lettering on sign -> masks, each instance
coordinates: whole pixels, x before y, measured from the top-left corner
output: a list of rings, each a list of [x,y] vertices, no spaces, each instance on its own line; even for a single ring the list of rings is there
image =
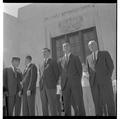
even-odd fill
[[[76,30],[77,30],[83,26],[83,16],[77,16],[73,17],[70,17],[61,21],[60,21],[58,25],[61,32],[64,33],[70,32]]]

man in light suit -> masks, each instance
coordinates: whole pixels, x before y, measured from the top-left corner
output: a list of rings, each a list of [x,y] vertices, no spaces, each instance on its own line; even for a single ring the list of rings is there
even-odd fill
[[[109,51],[99,51],[98,48],[97,43],[94,41],[90,41],[88,44],[88,46],[90,50],[92,53],[87,57],[87,61],[88,69],[90,77],[90,84],[93,97],[94,103],[95,103],[96,115],[99,116],[103,116],[103,112],[107,114],[107,112],[109,116],[115,116],[115,111],[114,98],[113,93],[112,82],[111,78],[114,67],[113,62],[109,53],[107,52]]]
[[[32,57],[30,56],[26,56],[25,61],[26,68],[25,69],[23,75],[23,80],[21,84],[23,85],[23,116],[35,116],[35,99],[36,89],[37,73],[37,69],[36,65],[32,63]]]
[[[44,60],[43,65],[41,71],[40,86],[40,90],[42,105],[43,112],[43,116],[49,116],[48,105],[50,106],[50,110],[51,116],[57,116],[57,111],[58,113],[57,106],[57,101],[56,88],[59,77],[59,71],[57,62],[50,57],[50,49],[46,48],[44,48],[42,52],[43,54]]]
[[[22,88],[20,84],[20,83],[22,79],[22,74],[20,70],[19,68],[18,70],[18,67],[20,63],[20,58],[18,57],[13,57],[12,60],[12,65],[9,67],[4,69],[3,74],[3,86],[6,90],[7,91],[8,107],[8,116],[13,116],[13,110],[15,107],[15,116],[20,116],[21,106],[21,96]]]
[[[63,45],[63,50],[65,55],[60,59],[59,66],[60,71],[61,75],[61,85],[63,94],[63,98],[65,111],[65,116],[70,116],[71,114],[71,104],[73,104],[73,108],[74,106],[76,116],[85,116],[85,113],[83,101],[83,95],[81,83],[82,69],[82,67],[79,57],[72,54],[70,50],[71,50],[70,48],[70,44],[69,42],[65,42]],[[71,101],[72,98],[72,103]]]

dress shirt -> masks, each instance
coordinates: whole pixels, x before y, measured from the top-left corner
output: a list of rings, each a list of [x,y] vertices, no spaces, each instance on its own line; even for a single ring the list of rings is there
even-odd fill
[[[94,54],[95,52],[95,54],[96,61],[98,56],[97,57],[98,54],[98,50],[97,50],[94,52],[92,52],[93,58],[94,60]]]

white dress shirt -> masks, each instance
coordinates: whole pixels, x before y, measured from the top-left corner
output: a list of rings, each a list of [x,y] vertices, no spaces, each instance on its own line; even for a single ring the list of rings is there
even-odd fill
[[[94,58],[94,53],[95,53],[95,57],[97,61],[98,54],[98,50],[97,50],[94,52],[92,52],[93,60]]]
[[[28,68],[31,64],[30,62],[28,65],[27,63],[27,65],[24,72],[26,72]]]
[[[65,54],[65,59],[67,59],[67,58],[66,58],[68,54],[68,61],[69,61],[69,58],[71,54],[71,52],[67,54]]]
[[[46,60],[44,57],[44,63],[48,63],[46,62],[52,57],[49,56]]]
[[[14,72],[15,72],[13,65],[9,66],[11,67]]]

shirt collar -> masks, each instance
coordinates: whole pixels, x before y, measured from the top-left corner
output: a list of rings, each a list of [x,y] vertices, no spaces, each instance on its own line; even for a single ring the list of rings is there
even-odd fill
[[[31,62],[27,64],[26,69],[31,65]]]
[[[95,53],[97,56],[98,51],[97,49],[94,53],[93,51],[92,54]]]
[[[47,64],[47,61],[52,57],[49,56],[46,60],[44,57],[44,62],[45,60]]]
[[[11,63],[11,66],[10,66],[15,73],[15,71],[13,65]]]
[[[70,57],[71,53],[72,52],[68,53],[68,59]],[[65,56],[66,58],[66,53]]]
[[[92,52],[93,59],[94,57],[94,53],[95,53],[95,56],[97,60],[98,54],[98,50],[95,51],[95,52]]]

